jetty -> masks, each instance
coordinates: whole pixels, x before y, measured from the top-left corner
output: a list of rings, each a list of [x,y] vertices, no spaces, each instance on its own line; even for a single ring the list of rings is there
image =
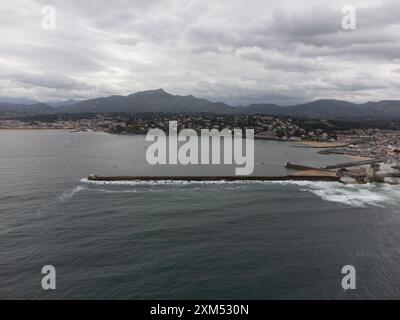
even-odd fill
[[[338,169],[343,168],[360,166],[371,165],[380,163],[385,161],[382,159],[369,159],[367,160],[355,161],[343,163],[341,163],[333,165],[329,165],[321,168],[322,169],[330,170],[334,169]]]
[[[321,168],[317,167],[308,166],[304,165],[296,164],[290,162],[286,162],[284,166],[289,169],[298,170],[321,170]]]
[[[366,159],[368,160],[353,161],[349,162],[330,165],[319,167],[313,167],[304,165],[296,164],[289,162],[285,163],[285,167],[289,169],[300,170],[312,170],[329,171],[331,170],[344,168],[351,167],[356,167],[360,166],[371,165],[380,163],[385,161],[382,159]]]
[[[157,181],[198,181],[202,182],[211,181],[334,181],[340,181],[340,178],[336,176],[317,176],[313,175],[305,176],[292,175],[280,176],[107,176],[89,175],[87,179],[90,181],[101,182],[129,181],[146,181],[150,182]]]
[[[385,168],[381,168],[380,163],[383,159],[375,159],[371,160],[358,161],[317,168],[309,166],[294,164],[289,162],[285,164],[286,168],[298,171],[293,174],[281,176],[188,176],[103,176],[90,174],[87,178],[88,181],[104,183],[110,182],[127,181],[150,182],[164,182],[166,183],[175,181],[198,182],[239,182],[270,181],[307,181],[340,182],[346,184],[356,184],[372,182],[377,182],[395,184],[400,184],[400,172],[394,169],[388,170]],[[349,170],[348,167],[354,167]]]
[[[348,147],[350,143],[330,142],[329,142],[309,141],[297,141],[298,143],[297,145],[293,145],[290,147],[299,148],[310,148],[314,149],[341,148]]]
[[[272,141],[289,142],[299,142],[299,140],[298,139],[290,138],[281,138],[269,136],[259,135],[254,135],[254,139],[257,140],[267,140]]]

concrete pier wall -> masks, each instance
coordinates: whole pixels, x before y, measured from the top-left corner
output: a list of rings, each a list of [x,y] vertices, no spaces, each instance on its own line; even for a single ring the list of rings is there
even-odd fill
[[[340,177],[324,176],[296,176],[292,175],[284,176],[103,176],[91,175],[87,177],[89,181],[157,181],[340,181]]]

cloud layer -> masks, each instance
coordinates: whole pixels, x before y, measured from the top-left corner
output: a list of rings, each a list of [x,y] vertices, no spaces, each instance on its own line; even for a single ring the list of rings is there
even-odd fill
[[[400,75],[400,2],[388,0],[375,1],[281,0],[272,1],[192,0],[133,0],[96,1],[92,0],[47,1],[15,0],[2,3],[0,15],[0,96],[28,97],[39,100],[95,97],[116,94],[127,94],[141,90],[161,88],[176,94],[192,94],[203,98],[222,101],[236,105],[260,102],[291,104],[322,98],[333,98],[361,102],[372,100],[399,99]],[[343,17],[342,6],[350,4],[356,8],[357,28],[352,31],[343,31],[341,23]],[[41,7],[47,3],[56,8],[56,30],[43,30]]]

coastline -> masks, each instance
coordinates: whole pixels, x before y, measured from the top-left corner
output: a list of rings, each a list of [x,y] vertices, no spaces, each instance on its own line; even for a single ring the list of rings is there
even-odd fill
[[[369,157],[354,155],[349,155],[345,154],[343,155],[355,161],[367,161],[376,159],[377,158]]]
[[[304,168],[294,168],[291,172],[289,171],[287,176],[275,177],[265,177],[265,180],[292,180],[337,181],[338,177],[336,168],[330,168],[330,170],[324,170],[323,166],[315,168],[304,166]],[[57,128],[0,128],[0,132],[42,132],[62,132],[77,133],[79,132],[92,133],[96,131],[79,131],[71,129]],[[310,153],[314,152],[312,149],[328,148],[337,147],[344,144],[343,143],[311,141],[291,141],[296,143],[296,147],[306,148],[310,149]],[[349,163],[354,162],[371,161],[375,158],[344,154],[342,155],[349,159]],[[143,136],[143,134],[137,133],[114,133],[102,131],[104,133],[112,135],[119,135],[124,136],[128,135],[139,136]],[[277,139],[261,139],[259,140],[282,142],[288,142],[291,140]],[[237,179],[240,180],[254,180],[250,177],[243,179]],[[215,178],[221,180],[220,176]],[[329,154],[325,155],[329,157]],[[233,179],[228,177],[227,179]]]
[[[57,131],[76,132],[85,132],[83,131],[77,131],[73,129],[57,128],[0,128],[0,131]]]
[[[297,145],[292,146],[294,147],[301,148],[336,148],[345,147],[349,145],[348,143],[331,142],[311,141],[297,141]]]

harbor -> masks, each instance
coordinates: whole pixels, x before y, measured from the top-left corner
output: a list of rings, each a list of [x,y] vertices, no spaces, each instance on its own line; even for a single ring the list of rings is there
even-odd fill
[[[396,144],[398,137],[398,132],[378,131],[372,140],[369,132],[357,131],[356,134],[339,134],[337,141],[298,141],[288,149],[314,149],[316,153],[326,157],[326,161],[321,159],[319,163],[309,159],[286,158],[281,165],[285,170],[276,169],[277,175],[271,169],[255,175],[243,175],[212,174],[205,176],[185,173],[172,176],[138,174],[106,175],[90,175],[87,180],[100,182],[121,181],[327,181],[340,182],[344,184],[384,183],[391,184],[400,184],[399,153]],[[270,140],[272,137],[264,136],[261,140]],[[335,162],[331,160],[337,156],[343,156],[342,158],[338,157]],[[260,161],[261,165],[270,166]],[[295,163],[289,161],[296,159]]]

